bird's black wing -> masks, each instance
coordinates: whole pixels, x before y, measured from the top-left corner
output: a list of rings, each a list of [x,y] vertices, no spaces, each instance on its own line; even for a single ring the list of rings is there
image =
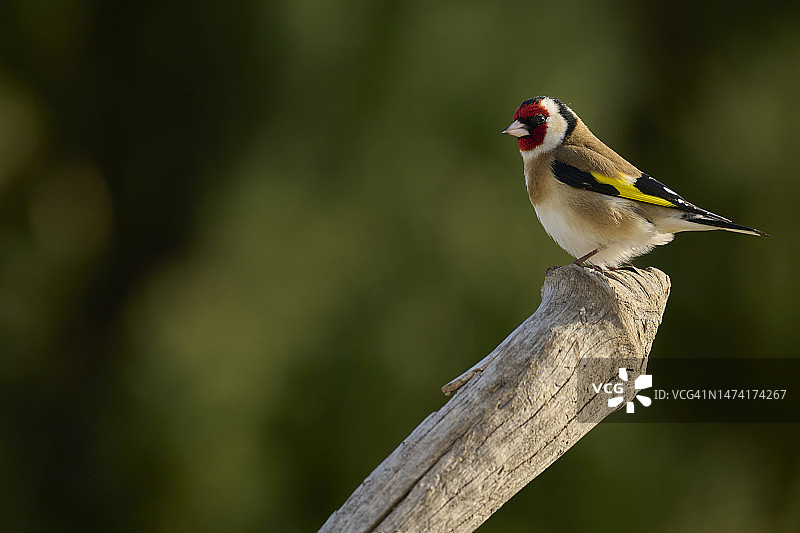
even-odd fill
[[[601,173],[584,171],[561,161],[552,162],[552,171],[556,179],[572,187],[650,204],[671,208],[712,218],[726,222],[731,222],[725,218],[698,207],[689,202],[657,180],[646,174],[642,173],[638,176],[628,176],[621,174],[617,177],[607,176]]]

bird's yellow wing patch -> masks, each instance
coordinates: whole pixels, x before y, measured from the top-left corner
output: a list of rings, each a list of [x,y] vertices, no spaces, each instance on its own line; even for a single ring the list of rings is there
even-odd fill
[[[563,183],[572,187],[612,196],[620,197],[649,204],[673,208],[700,215],[707,216],[729,222],[728,220],[698,207],[687,201],[674,191],[645,173],[638,176],[630,176],[621,172],[612,177],[595,171],[587,171],[579,169],[556,159],[551,165],[551,169],[555,178]]]
[[[619,177],[610,177],[597,172],[590,172],[591,176],[599,183],[606,184],[613,187],[619,192],[619,196],[624,198],[660,206],[671,207],[677,207],[676,204],[662,197],[645,193],[637,187],[637,183],[638,179],[621,173],[619,173]]]

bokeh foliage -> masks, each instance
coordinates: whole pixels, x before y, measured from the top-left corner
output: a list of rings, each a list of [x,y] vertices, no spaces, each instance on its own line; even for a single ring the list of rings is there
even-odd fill
[[[800,8],[789,3],[563,2],[370,2],[365,0],[217,3],[6,0],[0,8],[0,528],[9,531],[313,531],[417,424],[445,401],[438,388],[487,353],[537,306],[545,267],[570,259],[544,234],[527,200],[516,143],[500,134],[520,100],[543,93],[567,101],[599,136],[639,166],[700,205],[775,235],[772,241],[722,233],[684,235],[636,263],[657,266],[672,276],[673,293],[653,350],[653,373],[659,356],[796,357],[798,282],[793,266],[800,258],[796,202],[800,161]],[[794,531],[800,520],[799,434],[796,426],[603,424],[498,512],[480,531],[614,531],[645,524],[653,531]]]

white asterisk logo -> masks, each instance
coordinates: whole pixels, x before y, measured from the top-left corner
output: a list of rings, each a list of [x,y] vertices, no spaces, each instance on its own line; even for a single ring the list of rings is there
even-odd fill
[[[652,387],[652,375],[642,374],[637,377],[634,381],[634,387],[635,391],[639,391]],[[619,406],[624,400],[624,396],[619,396],[608,399],[608,407],[615,408]],[[647,407],[651,405],[652,401],[649,397],[637,394],[635,397],[643,406]],[[627,382],[628,380],[627,368],[619,368],[619,376],[621,380]],[[634,412],[635,405],[633,401],[628,401],[626,405],[626,413],[630,414]]]

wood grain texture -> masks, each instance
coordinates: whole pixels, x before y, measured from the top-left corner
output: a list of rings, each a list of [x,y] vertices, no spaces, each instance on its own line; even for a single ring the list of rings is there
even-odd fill
[[[601,358],[626,358],[629,370],[645,372],[648,355],[669,296],[670,282],[665,273],[655,269],[626,269],[602,273],[572,265],[549,270],[545,278],[540,307],[481,362],[442,389],[456,394],[438,411],[431,414],[367,477],[338,511],[334,512],[322,527],[322,532],[473,531],[509,499],[572,446],[608,413],[604,398],[579,392],[579,374],[592,371],[591,382],[602,383],[614,379],[619,368],[615,361],[607,365],[587,364],[587,360]]]

